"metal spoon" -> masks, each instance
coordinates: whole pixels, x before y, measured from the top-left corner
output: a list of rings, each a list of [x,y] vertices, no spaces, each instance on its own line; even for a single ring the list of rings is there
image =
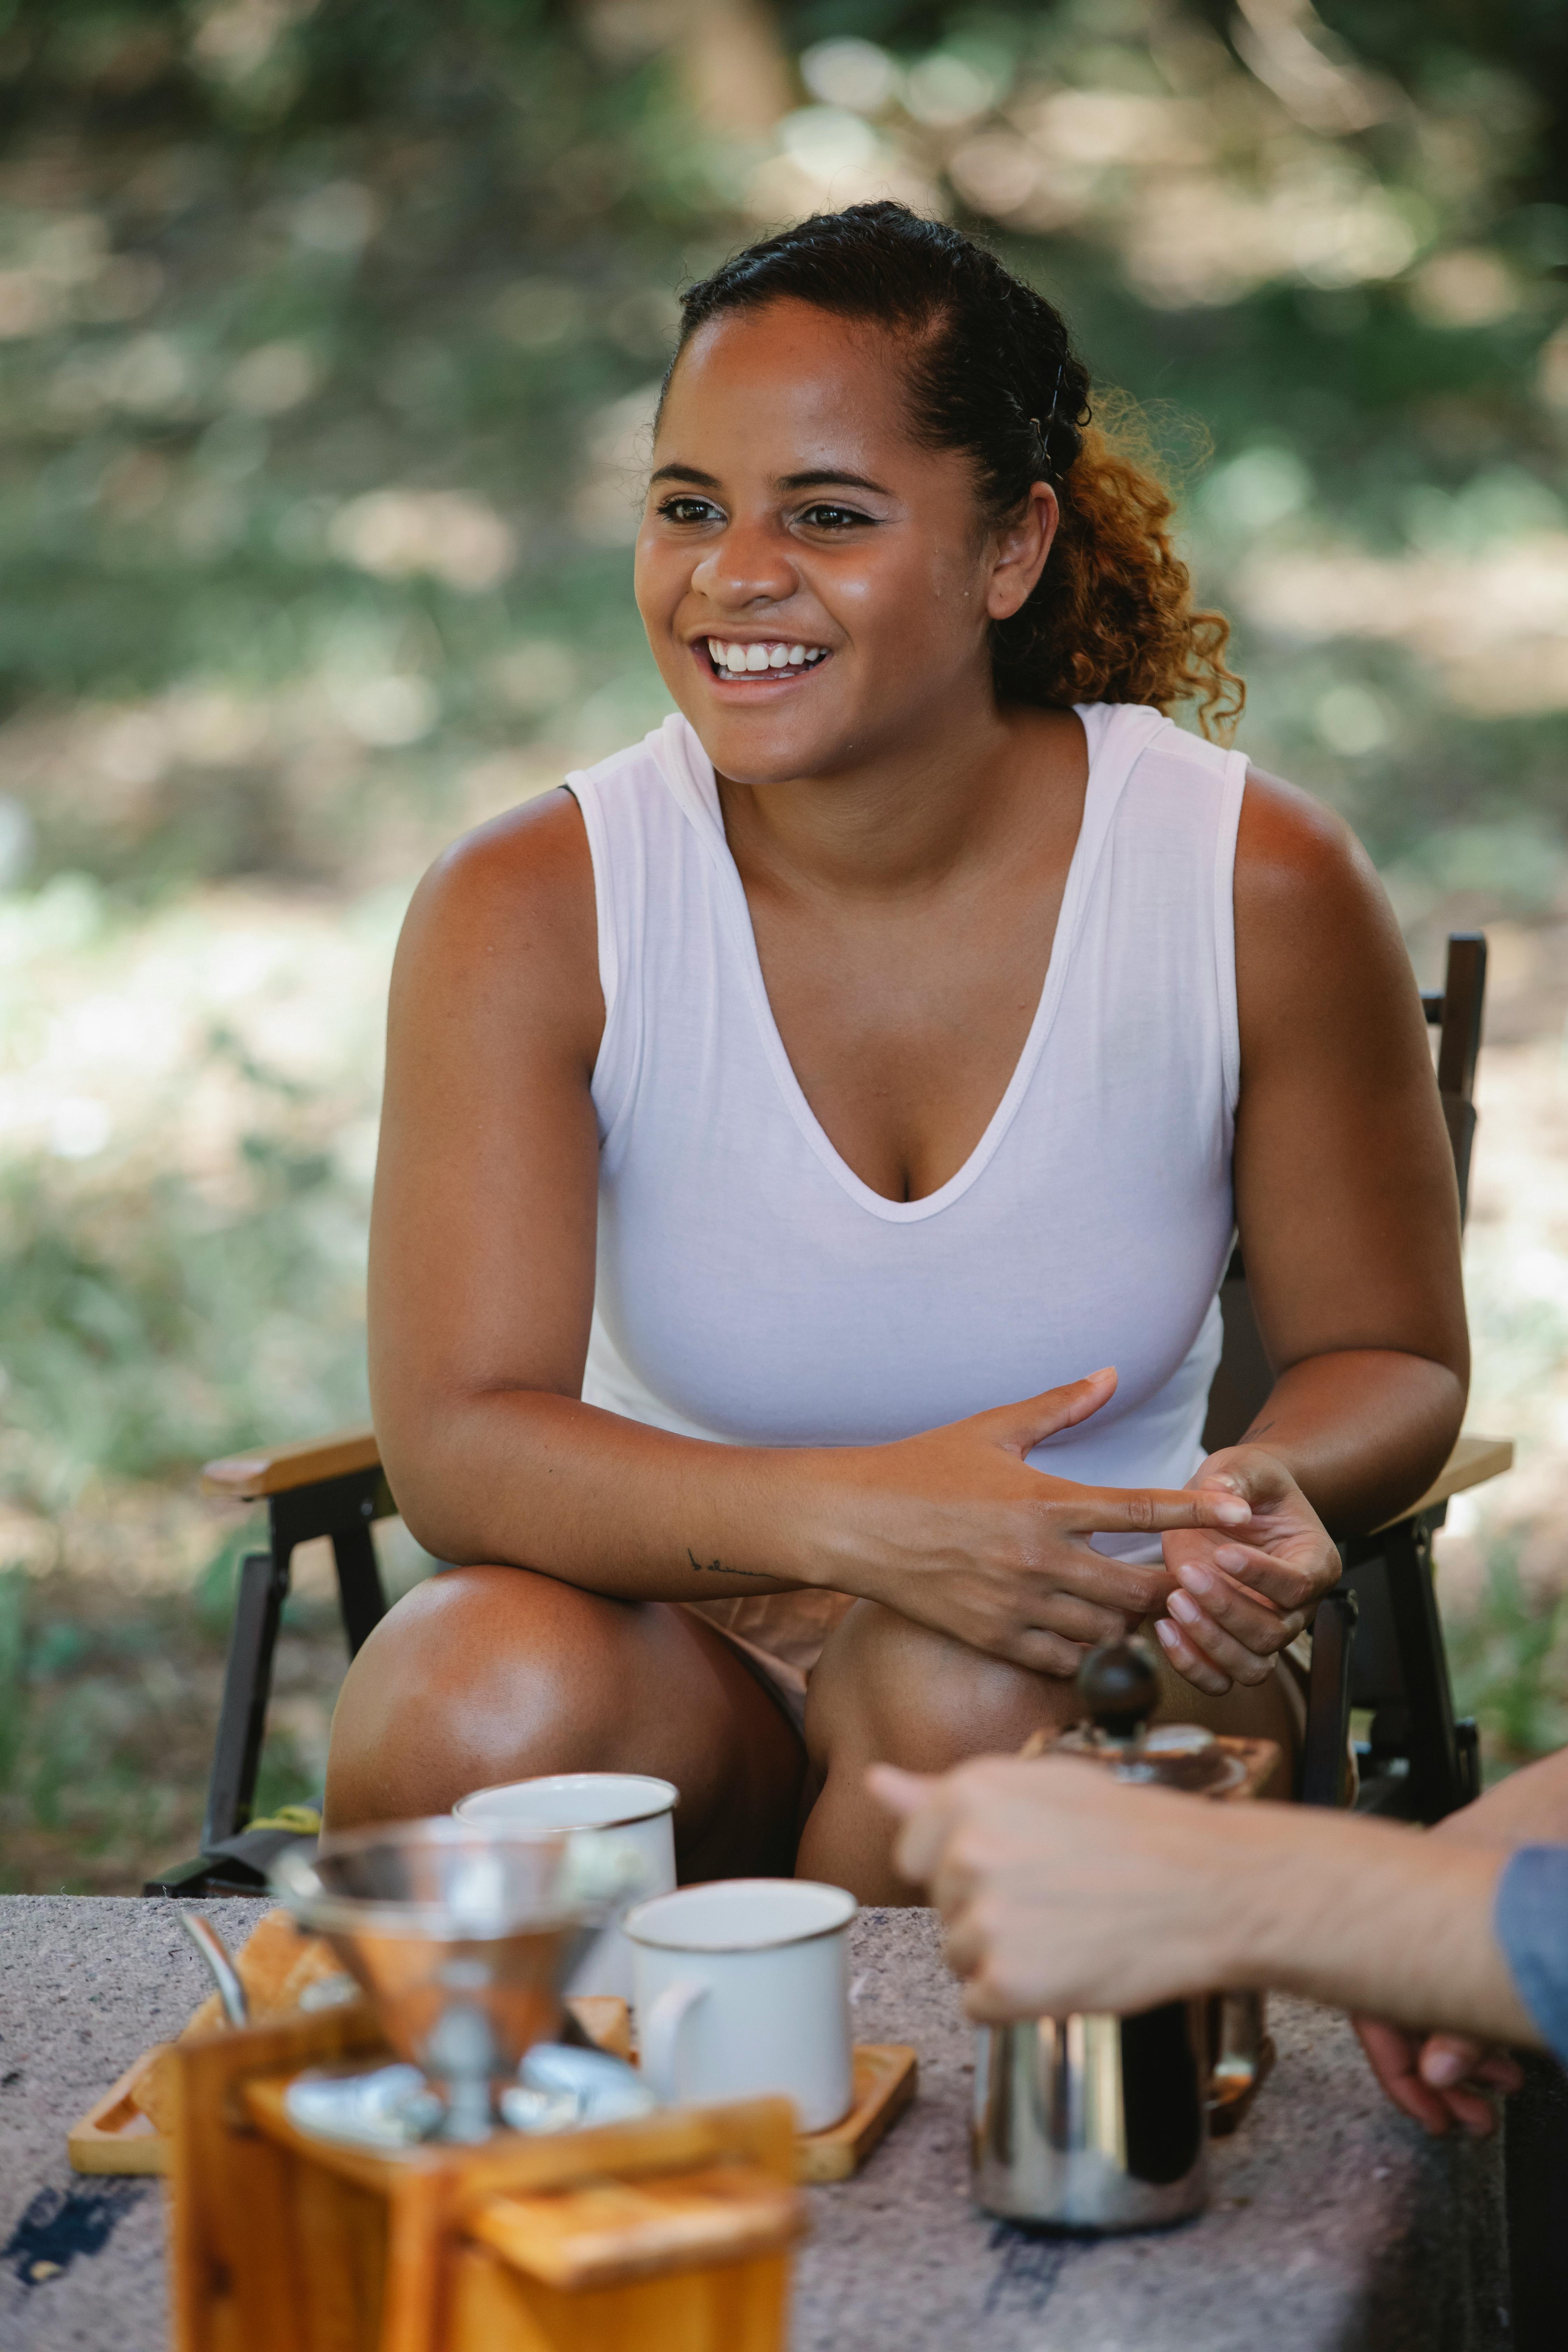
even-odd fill
[[[193,1912],[182,1912],[180,1925],[204,1958],[214,1979],[226,2017],[231,2026],[243,2027],[249,2023],[247,1994],[222,1939],[205,1918]]]

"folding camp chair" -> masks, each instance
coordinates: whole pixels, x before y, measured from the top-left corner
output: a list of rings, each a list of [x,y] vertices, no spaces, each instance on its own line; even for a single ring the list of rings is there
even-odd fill
[[[1466,1435],[1429,1492],[1396,1523],[1344,1545],[1345,1576],[1318,1611],[1301,1793],[1310,1801],[1341,1801],[1351,1706],[1374,1708],[1361,1801],[1431,1822],[1463,1802],[1478,1790],[1475,1726],[1456,1722],[1431,1574],[1430,1540],[1451,1496],[1509,1467],[1511,1444]],[[268,1508],[268,1546],[242,1560],[200,1854],[148,1882],[148,1894],[258,1893],[268,1846],[248,1829],[264,1731],[275,1644],[294,1548],[316,1537],[331,1539],[342,1621],[351,1657],[385,1611],[371,1528],[395,1510],[371,1431],[213,1462],[204,1475],[209,1489]],[[1451,938],[1444,992],[1423,999],[1428,1020],[1440,1027],[1438,1076],[1464,1206],[1475,1120],[1472,1095],[1480,1034],[1486,948],[1479,935]],[[1253,1420],[1273,1381],[1253,1317],[1239,1250],[1221,1288],[1226,1348],[1211,1396],[1206,1444],[1232,1443]]]

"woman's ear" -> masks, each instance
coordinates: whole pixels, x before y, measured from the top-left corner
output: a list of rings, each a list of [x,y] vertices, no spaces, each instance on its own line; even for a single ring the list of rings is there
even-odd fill
[[[994,622],[1009,618],[1021,609],[1039,580],[1059,524],[1059,506],[1055,491],[1045,482],[1035,482],[1021,512],[999,531],[994,541],[986,600],[987,615]]]

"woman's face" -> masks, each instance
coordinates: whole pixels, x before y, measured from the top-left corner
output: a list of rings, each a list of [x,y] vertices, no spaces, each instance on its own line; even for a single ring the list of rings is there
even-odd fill
[[[721,773],[738,782],[762,783],[832,773],[931,740],[933,720],[973,710],[976,696],[991,697],[988,623],[1019,609],[1039,574],[1055,521],[1055,499],[1040,485],[1022,522],[1001,532],[989,530],[978,507],[971,462],[963,452],[923,449],[910,436],[899,345],[885,333],[793,300],[721,316],[699,331],[680,357],[663,407],[636,562],[637,599],[661,675]]]

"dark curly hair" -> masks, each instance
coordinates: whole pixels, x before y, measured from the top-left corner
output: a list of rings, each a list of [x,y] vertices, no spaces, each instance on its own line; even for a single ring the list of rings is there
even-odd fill
[[[1091,421],[1089,377],[1058,310],[963,234],[887,200],[812,216],[739,254],[683,295],[681,332],[670,373],[690,337],[719,314],[793,298],[836,315],[874,322],[908,341],[908,382],[916,434],[925,446],[967,452],[987,514],[998,523],[1019,511],[1034,481],[1048,480],[1060,501],[1060,528],[1041,580],[1019,613],[992,627],[993,668],[1000,698],[1048,708],[1100,700],[1170,707],[1194,700],[1203,733],[1229,732],[1244,704],[1245,686],[1224,661],[1230,626],[1221,614],[1193,610],[1189,573],[1171,547],[1172,495],[1141,461]]]

